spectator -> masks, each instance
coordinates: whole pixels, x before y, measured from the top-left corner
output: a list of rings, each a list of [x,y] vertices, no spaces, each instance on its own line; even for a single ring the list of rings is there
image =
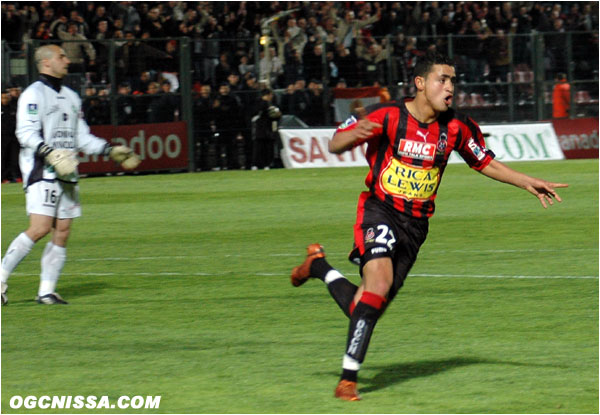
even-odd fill
[[[47,40],[52,38],[51,32],[50,32],[48,23],[44,21],[40,21],[36,26],[35,29],[32,34],[32,38],[34,39],[41,40]]]
[[[154,81],[148,82],[146,93],[136,98],[136,103],[139,109],[140,118],[142,122],[152,123],[156,121],[158,117],[159,108],[160,92],[161,91],[159,82]]]
[[[179,79],[178,77],[180,60],[179,56],[179,49],[175,40],[171,40],[166,43],[165,50],[166,55],[167,54],[168,58],[163,59],[162,66],[162,77],[167,79],[170,83],[171,92],[177,92],[179,89]]]
[[[531,51],[530,36],[519,36],[517,41],[514,44],[514,60],[516,64],[529,64],[531,61]],[[516,29],[516,33],[520,35],[530,34],[532,29],[532,19],[528,11],[527,6],[519,6],[519,13],[517,17],[513,19],[513,25],[515,20],[517,24]]]
[[[324,76],[323,65],[323,48],[322,44],[311,43],[309,42],[306,47],[304,53],[303,57],[304,71],[308,78],[314,78],[322,80]]]
[[[23,39],[23,20],[20,14],[18,13],[14,4],[6,3],[2,2],[2,19],[1,32],[2,40],[11,43],[20,43]]]
[[[278,87],[278,82],[279,76],[284,73],[282,60],[277,56],[275,47],[268,46],[268,55],[264,49],[260,53],[259,69],[260,79],[266,81],[269,86]]]
[[[244,110],[244,137],[251,137],[252,118],[255,114],[255,110],[260,102],[261,96],[261,87],[257,81],[256,76],[252,73],[247,73],[244,78],[241,90],[239,95],[241,99],[242,106]],[[246,148],[246,160],[252,160],[252,146],[248,145]]]
[[[152,114],[150,122],[158,122],[158,123],[178,121],[179,115],[179,98],[171,92],[171,83],[165,79],[160,84],[162,94],[157,100],[153,101],[154,106],[152,110]]]
[[[57,31],[59,39],[66,41],[61,45],[67,56],[71,62],[69,66],[69,73],[85,72],[86,64],[86,55],[90,66],[95,66],[96,52],[92,45],[84,35],[78,32],[78,24],[72,20],[67,23],[67,31],[65,31],[59,27]]]
[[[91,85],[85,87],[85,96],[82,104],[82,108],[86,120],[89,125],[105,125],[110,124],[110,108],[107,99],[108,92],[105,88],[99,91]]]
[[[94,38],[99,39],[110,38],[106,35],[112,30],[113,26],[113,21],[110,16],[106,13],[106,9],[103,5],[98,5],[95,10],[94,14],[90,21],[90,25],[93,31],[92,35]],[[101,22],[105,22],[106,24],[100,25]],[[98,37],[99,32],[103,37]]]
[[[284,66],[283,84],[287,85],[295,83],[297,79],[305,77],[304,68],[301,55],[298,49],[292,49],[291,53],[286,59]]]
[[[238,70],[239,74],[243,77],[246,73],[255,71],[255,69],[254,65],[249,63],[249,59],[247,54],[245,54],[240,57],[240,62],[238,66]]]
[[[322,126],[326,125],[326,109],[323,92],[323,83],[319,80],[311,79],[308,85],[308,91],[309,103],[305,112],[304,121],[311,126]]]
[[[387,47],[383,47],[374,40],[371,41],[364,45],[361,39],[356,49],[362,71],[361,79],[363,79],[366,85],[372,85],[376,82],[383,84],[386,82],[386,75],[385,71],[389,50]]]
[[[337,30],[335,34],[336,43],[341,43],[346,47],[351,47],[354,41],[360,34],[360,30],[365,27],[379,20],[382,17],[378,14],[371,17],[368,17],[363,20],[357,20],[354,11],[350,10],[346,10],[343,19],[341,19],[336,16],[335,17],[337,24]]]
[[[117,91],[118,95],[117,100],[117,121],[118,125],[122,125],[135,124],[137,121],[136,117],[135,104],[135,100],[130,96],[131,90],[130,84],[127,82],[123,82],[118,85],[118,89]]]
[[[1,96],[1,105],[2,113],[1,117],[2,127],[1,129],[2,133],[1,143],[2,147],[1,153],[2,157],[1,168],[2,166],[1,177],[2,183],[21,182],[21,175],[19,165],[20,144],[15,134],[16,124],[16,115],[17,111],[16,102],[13,102],[9,91],[3,90]]]
[[[148,92],[149,85],[152,81],[151,75],[149,71],[142,71],[138,77],[132,80],[132,89],[134,94],[143,94]],[[158,90],[158,83],[157,88]]]
[[[242,85],[240,82],[240,77],[238,73],[234,72],[230,72],[227,77],[227,81],[229,85],[231,92],[241,100],[240,98],[240,94],[242,89]]]
[[[553,100],[553,118],[565,118],[569,117],[570,101],[570,85],[567,80],[566,73],[558,73],[555,77],[555,83],[552,96]]]
[[[214,117],[216,128],[220,135],[220,140],[221,168],[227,168],[232,169],[240,167],[238,164],[237,142],[240,138],[239,134],[242,129],[240,115],[242,110],[238,99],[230,93],[230,88],[228,83],[224,82],[219,87],[218,95],[213,102]]]
[[[349,48],[347,48],[342,44],[338,44],[336,47],[336,53],[334,56],[334,60],[338,69],[338,78],[342,78],[346,80],[349,86],[354,86],[355,84],[354,80],[357,79],[356,72],[356,57],[351,52]]]
[[[546,47],[545,52],[549,59],[549,64],[548,71],[553,73],[558,72],[566,72],[568,64],[567,53],[567,35],[563,26],[563,20],[559,18],[553,20],[553,31],[545,35]]]
[[[488,79],[492,82],[507,82],[507,76],[509,69],[510,59],[508,47],[508,40],[503,29],[497,29],[496,34],[489,37],[486,48],[490,70]]]
[[[150,46],[147,42],[135,39],[135,35],[131,32],[125,32],[126,43],[117,51],[117,59],[121,68],[123,73],[130,79],[138,77],[141,72],[151,69],[159,69],[157,65],[147,64],[150,62],[154,62],[158,60],[168,59],[172,58],[167,53]]]
[[[213,100],[211,86],[208,84],[201,86],[199,96],[194,101],[194,130],[199,133],[205,135],[207,134],[213,121]]]
[[[234,71],[233,65],[231,64],[229,54],[227,53],[221,53],[219,57],[219,62],[215,69],[215,80],[219,85],[227,81],[227,76]]]
[[[261,91],[261,99],[254,119],[254,135],[252,165],[252,169],[255,170],[259,168],[268,170],[270,168],[275,167],[275,154],[279,146],[278,121],[281,117],[281,111],[273,103],[273,92],[269,89],[265,89]]]
[[[296,81],[294,85],[294,89],[292,97],[292,109],[291,114],[295,115],[304,121],[308,107],[310,104],[310,100],[305,88],[306,87],[306,83],[305,79],[301,78]]]
[[[203,25],[203,33],[205,40],[203,43],[203,67],[204,81],[205,83],[210,82],[214,83],[216,78],[215,75],[215,67],[219,64],[220,50],[220,44],[219,40],[224,37],[222,26],[219,25],[217,19],[213,16],[208,15],[205,25]],[[207,12],[202,10],[203,14]]]
[[[103,81],[107,80],[108,74],[109,48],[110,46],[107,41],[112,37],[109,31],[109,24],[108,20],[98,20],[96,26],[96,30],[94,37],[97,41],[92,43],[96,52],[95,69],[98,77]]]

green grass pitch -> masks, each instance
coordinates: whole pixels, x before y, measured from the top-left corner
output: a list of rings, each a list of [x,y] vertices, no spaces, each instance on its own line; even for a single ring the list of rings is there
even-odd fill
[[[357,268],[347,261],[358,195],[364,188],[365,168],[250,171],[88,178],[81,181],[82,217],[75,221],[68,248],[68,259],[57,289],[69,306],[38,306],[33,300],[37,292],[40,256],[47,239],[38,243],[9,280],[9,305],[1,310],[1,413],[558,413],[598,413],[598,160],[510,164],[513,168],[553,181],[569,182],[570,187],[559,192],[565,201],[546,210],[529,193],[488,179],[462,165],[449,165],[443,180],[428,238],[405,285],[376,328],[359,380],[363,402],[344,402],[333,399],[346,339],[347,321],[319,280],[294,289],[289,282],[290,269],[303,260],[305,245],[318,241],[324,245],[331,263],[357,283]],[[162,396],[158,410],[135,409],[10,409],[9,400],[14,396],[108,396],[113,403],[121,396]],[[2,255],[13,238],[27,226],[21,185],[2,185]]]

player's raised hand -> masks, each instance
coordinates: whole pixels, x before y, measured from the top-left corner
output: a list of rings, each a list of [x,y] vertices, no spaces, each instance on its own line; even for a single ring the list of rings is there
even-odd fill
[[[544,180],[535,178],[532,177],[529,182],[525,187],[525,189],[537,197],[544,208],[548,208],[548,204],[553,205],[555,200],[559,202],[563,201],[555,190],[555,188],[563,188],[568,187],[568,184],[560,183],[548,182]]]
[[[364,107],[359,107],[355,109],[355,112],[358,116],[358,120],[357,125],[354,130],[357,139],[365,139],[371,136],[373,130],[378,128],[382,128],[382,125],[371,121],[366,118],[367,113]]]
[[[366,118],[366,110],[362,107],[357,107],[354,112],[359,120],[351,119],[347,121],[353,121],[346,126],[351,125],[355,127],[351,129],[345,129],[335,133],[328,146],[329,152],[336,154],[340,154],[352,148],[356,145],[373,136],[375,130],[382,127],[380,123],[373,122]]]

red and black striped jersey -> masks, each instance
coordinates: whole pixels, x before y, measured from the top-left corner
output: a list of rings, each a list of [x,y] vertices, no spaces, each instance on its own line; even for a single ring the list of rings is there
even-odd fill
[[[419,122],[409,112],[405,104],[412,97],[405,100],[373,105],[366,108],[366,118],[373,122],[381,124],[382,128],[375,129],[369,138],[356,142],[355,147],[367,142],[366,156],[370,169],[365,181],[371,195],[397,210],[413,217],[421,218],[433,216],[435,208],[435,198],[451,151],[456,150],[471,168],[479,171],[487,166],[494,157],[493,152],[485,147],[485,141],[478,125],[468,116],[458,113],[451,109],[441,114],[435,122],[427,124]],[[359,120],[353,115],[337,128],[336,133],[353,129]]]

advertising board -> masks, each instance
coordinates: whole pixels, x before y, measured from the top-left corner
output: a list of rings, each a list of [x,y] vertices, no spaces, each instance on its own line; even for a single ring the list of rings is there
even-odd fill
[[[529,124],[484,125],[480,127],[486,136],[486,144],[496,155],[497,159],[504,162],[509,161],[557,160],[565,159],[551,123],[533,123]],[[366,144],[349,152],[339,155],[333,155],[328,152],[328,143],[336,129],[281,129],[280,134],[283,145],[282,160],[286,168],[337,167],[366,166],[365,152]],[[453,152],[448,163],[457,163],[463,161],[457,153]]]
[[[170,123],[126,125],[118,126],[103,125],[90,127],[92,134],[105,139],[114,145],[125,145],[133,149],[136,154],[140,156],[141,163],[135,171],[149,171],[175,169],[187,169],[189,161],[188,150],[187,128],[185,122],[173,122]],[[79,172],[82,174],[111,173],[123,171],[121,167],[105,156],[91,156],[80,154]]]

